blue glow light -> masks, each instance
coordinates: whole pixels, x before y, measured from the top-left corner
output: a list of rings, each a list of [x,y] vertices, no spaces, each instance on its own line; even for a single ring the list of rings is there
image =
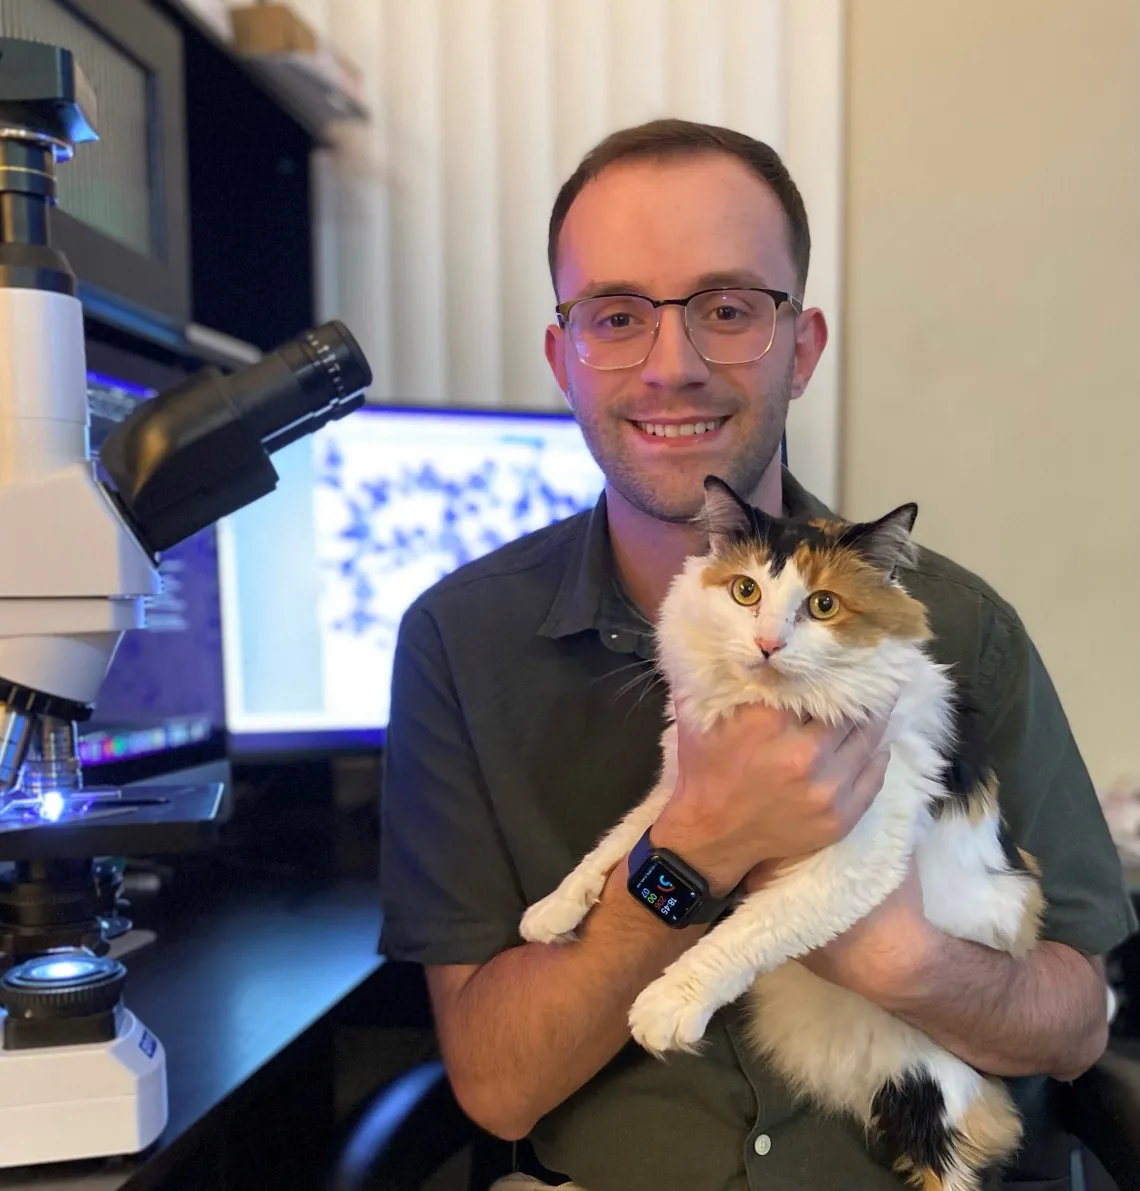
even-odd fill
[[[49,962],[39,967],[36,972],[37,978],[53,981],[66,981],[87,975],[96,970],[97,966],[89,960],[62,959]]]
[[[143,399],[153,398],[157,393],[156,389],[139,385],[129,381],[88,370],[85,377],[89,386],[94,386],[106,389],[117,390],[131,394]]]
[[[66,801],[63,795],[57,791],[51,791],[42,795],[38,807],[38,813],[41,818],[50,822],[58,822],[66,808]]]

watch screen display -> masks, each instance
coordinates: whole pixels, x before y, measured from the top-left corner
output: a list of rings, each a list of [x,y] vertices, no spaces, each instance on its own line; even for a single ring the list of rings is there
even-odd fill
[[[660,860],[653,859],[637,872],[631,884],[633,890],[650,909],[671,925],[676,925],[685,919],[700,893],[683,880]]]

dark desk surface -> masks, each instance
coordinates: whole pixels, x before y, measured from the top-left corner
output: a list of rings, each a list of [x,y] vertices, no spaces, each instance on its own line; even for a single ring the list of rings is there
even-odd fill
[[[159,940],[123,960],[129,971],[124,1001],[166,1047],[170,1123],[154,1147],[143,1157],[0,1171],[0,1187],[8,1191],[133,1191],[148,1185],[191,1140],[195,1130],[237,1090],[378,969],[379,902],[375,887],[364,881],[333,883],[306,889],[288,880],[225,881],[206,905],[181,907],[172,917],[155,923]]]

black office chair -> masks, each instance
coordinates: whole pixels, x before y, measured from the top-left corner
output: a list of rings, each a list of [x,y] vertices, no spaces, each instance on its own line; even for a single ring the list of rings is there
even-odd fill
[[[361,1112],[338,1159],[328,1191],[418,1191],[463,1149],[471,1148],[470,1191],[486,1191],[494,1179],[512,1170],[512,1146],[489,1136],[466,1117],[452,1095],[442,1063],[434,1060],[411,1069],[380,1091]],[[1121,1191],[1140,1191],[1140,1043],[1118,1042],[1095,1067],[1072,1084],[1052,1084],[1058,1123],[1093,1153]],[[1090,1179],[1088,1191],[1097,1185]]]

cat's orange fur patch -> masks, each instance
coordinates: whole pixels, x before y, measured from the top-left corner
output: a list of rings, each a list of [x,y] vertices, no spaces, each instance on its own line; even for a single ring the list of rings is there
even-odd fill
[[[757,569],[767,567],[770,552],[762,545],[741,543],[732,545],[709,562],[701,572],[701,582],[703,587],[726,586],[737,575],[751,573]]]
[[[924,642],[931,636],[925,607],[902,589],[885,581],[884,576],[850,549],[819,550],[802,544],[792,557],[809,591],[829,591],[839,597],[841,607],[838,614],[826,622],[827,626],[844,644],[852,646],[874,646],[885,638]]]
[[[1040,878],[1040,867],[1035,857],[1021,849],[1017,849],[1029,874],[1026,879],[1032,882],[1027,896],[1023,916],[1016,935],[1010,945],[1010,954],[1017,958],[1022,958],[1032,950],[1040,938],[1045,909],[1045,900]]]
[[[978,783],[968,797],[966,804],[967,813],[970,823],[975,826],[989,818],[998,814],[998,784],[996,775],[992,770],[988,770],[985,777]]]
[[[967,1110],[960,1129],[961,1133],[960,1151],[972,1169],[981,1170],[1004,1161],[1012,1154],[1020,1142],[1023,1134],[1022,1123],[1004,1086],[991,1079],[985,1079],[980,1099]]]

